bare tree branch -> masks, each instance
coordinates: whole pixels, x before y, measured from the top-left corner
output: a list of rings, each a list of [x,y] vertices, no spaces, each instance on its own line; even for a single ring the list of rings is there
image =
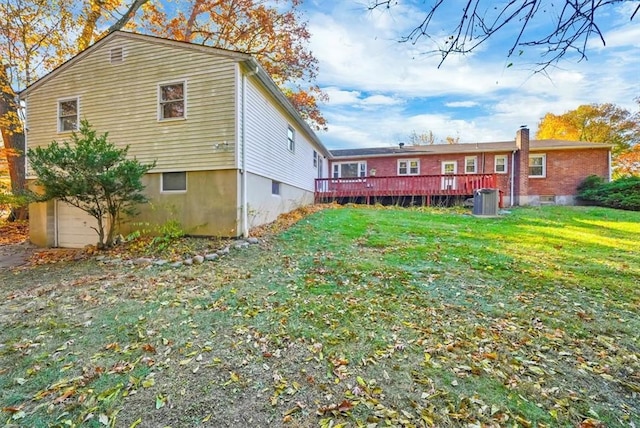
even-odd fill
[[[112,25],[107,30],[106,34],[109,34],[113,32],[121,29],[131,20],[138,10],[141,7],[149,0],[134,0],[125,13]]]
[[[589,40],[595,36],[605,45],[604,35],[597,22],[599,16],[606,7],[634,0],[565,0],[557,13],[553,15],[557,7],[553,2],[546,0],[509,0],[498,4],[490,0],[466,0],[452,28],[443,35],[433,28],[437,24],[441,26],[441,18],[448,18],[452,10],[445,8],[445,0],[437,0],[425,8],[425,18],[405,36],[400,41],[416,44],[423,36],[435,42],[437,47],[434,51],[443,56],[438,66],[441,66],[450,54],[465,54],[471,52],[500,31],[515,27],[517,32],[513,42],[506,53],[507,58],[523,53],[523,47],[542,47],[546,48],[537,64],[537,71],[543,71],[571,52],[577,52],[580,60],[585,59]],[[399,5],[397,0],[370,0],[369,9],[384,8],[390,9]],[[534,26],[538,27],[543,17],[546,21],[551,17],[553,25],[546,33],[536,34],[529,30]],[[640,9],[640,4],[631,15],[632,21]]]

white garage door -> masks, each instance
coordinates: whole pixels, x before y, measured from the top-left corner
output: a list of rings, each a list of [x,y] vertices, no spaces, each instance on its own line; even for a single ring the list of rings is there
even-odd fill
[[[97,223],[96,219],[80,209],[58,200],[56,209],[57,219],[57,243],[58,247],[69,248],[82,248],[88,245],[95,245],[98,241],[98,234],[91,226],[97,227]]]

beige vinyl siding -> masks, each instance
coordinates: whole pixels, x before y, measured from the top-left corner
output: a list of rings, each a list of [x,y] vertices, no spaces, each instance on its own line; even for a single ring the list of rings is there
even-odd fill
[[[268,93],[257,86],[251,77],[247,82],[246,123],[247,171],[259,175],[309,191],[313,191],[317,171],[313,166],[313,153],[314,147],[301,128],[297,126],[293,120],[284,109],[277,107]],[[295,149],[293,153],[288,149],[287,138],[287,130],[290,125],[295,131]],[[319,152],[318,148],[314,149]]]
[[[56,76],[30,92],[27,99],[29,130],[27,135],[29,147],[48,145],[53,140],[63,141],[70,138],[70,132],[57,133],[57,103],[60,98],[79,97],[80,118],[89,120],[99,133],[109,132],[109,140],[121,146],[130,145],[129,155],[145,162],[157,161],[155,172],[185,170],[189,171],[233,168],[235,164],[236,120],[236,61],[219,54],[121,37],[116,37],[59,72]],[[158,84],[185,80],[187,99],[185,120],[158,121]],[[110,49],[121,46],[124,50],[124,62],[114,66],[110,62]]]

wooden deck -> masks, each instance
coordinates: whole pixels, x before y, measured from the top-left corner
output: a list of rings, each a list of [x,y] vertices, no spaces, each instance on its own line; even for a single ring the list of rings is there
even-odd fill
[[[396,198],[405,197],[423,197],[423,205],[430,205],[433,197],[444,196],[472,197],[476,189],[489,188],[496,188],[496,174],[450,174],[444,175],[392,176],[377,176],[346,178],[324,178],[315,180],[315,202],[326,202],[340,200],[356,201],[360,200],[369,204],[372,200],[388,197]]]

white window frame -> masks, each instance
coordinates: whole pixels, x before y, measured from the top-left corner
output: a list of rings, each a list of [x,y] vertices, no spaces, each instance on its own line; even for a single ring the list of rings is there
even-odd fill
[[[442,161],[441,166],[441,190],[456,190],[457,188],[458,161]],[[448,166],[452,167],[451,173],[446,171]],[[453,177],[449,176],[453,174]]]
[[[290,152],[295,153],[295,146],[296,134],[295,130],[290,124],[287,128],[287,147]]]
[[[478,168],[478,160],[477,156],[466,156],[464,166],[465,170],[465,174],[477,174]],[[473,170],[469,171],[469,161],[473,161]]]
[[[186,193],[188,188],[188,175],[186,171],[167,171],[169,172],[164,172],[160,174],[161,178],[160,187],[160,192],[163,193]],[[164,187],[164,175],[167,174],[171,174],[174,173],[183,173],[185,176],[185,185],[184,189],[169,190],[165,190]]]
[[[508,156],[506,155],[495,155],[494,160],[494,173],[499,174],[507,174],[508,172]],[[500,159],[504,162],[502,166],[505,168],[501,171],[498,170],[498,160]]]
[[[79,95],[74,97],[68,97],[57,100],[57,132],[60,133],[73,132],[78,130],[80,125],[80,99]],[[65,102],[69,102],[70,101],[76,101],[76,117],[75,128],[66,130],[62,129],[61,103]],[[69,115],[64,117],[70,117]]]
[[[399,159],[397,162],[397,175],[401,176],[420,175],[420,159]],[[415,172],[412,172],[413,168],[412,163],[415,163]]]
[[[546,178],[546,154],[529,154],[528,171],[529,175],[527,175],[531,178]],[[539,175],[531,175],[531,166],[532,168],[531,161],[535,158],[540,159],[542,160],[541,165],[534,165],[537,167],[541,167],[543,172]]]
[[[157,88],[157,120],[161,122],[177,121],[186,120],[187,118],[187,110],[188,112],[187,103],[188,94],[187,91],[187,82],[186,78],[181,80],[177,80],[158,83]],[[173,85],[177,85],[178,84],[182,84],[183,88],[183,96],[182,100],[183,106],[183,117],[173,117],[163,118],[163,106],[165,103],[178,101],[179,100],[163,101],[162,98],[162,87]]]
[[[365,178],[367,175],[367,161],[346,161],[344,162],[338,162],[332,164],[332,172],[331,177],[332,179],[349,178],[349,179],[354,178]],[[341,166],[346,164],[358,164],[358,175],[355,177],[341,177]]]

